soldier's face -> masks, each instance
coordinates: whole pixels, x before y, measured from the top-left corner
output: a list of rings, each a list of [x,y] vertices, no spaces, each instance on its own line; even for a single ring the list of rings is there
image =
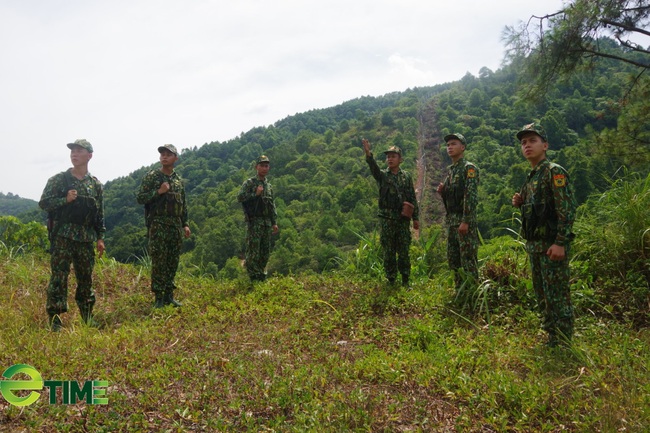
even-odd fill
[[[92,158],[92,154],[86,149],[79,146],[74,146],[70,152],[70,156],[73,166],[77,166],[87,164],[90,159]]]
[[[527,160],[534,164],[544,159],[548,147],[548,143],[543,140],[540,135],[532,132],[523,135],[520,141],[522,153]]]
[[[178,158],[175,154],[168,150],[163,150],[160,154],[160,161],[163,166],[166,167],[172,166],[173,167]]]
[[[399,154],[394,152],[390,152],[386,154],[386,162],[389,168],[394,168],[399,166],[401,162],[401,158]]]
[[[256,165],[258,176],[262,177],[266,177],[266,176],[269,172],[270,168],[270,164],[267,162],[261,162]]]
[[[450,139],[446,144],[447,152],[448,154],[452,159],[458,157],[464,153],[465,147],[460,140],[456,139]]]

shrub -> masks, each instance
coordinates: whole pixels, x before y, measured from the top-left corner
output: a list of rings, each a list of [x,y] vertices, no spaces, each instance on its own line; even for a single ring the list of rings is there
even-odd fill
[[[650,219],[648,209],[650,209],[650,175],[644,178],[634,175],[613,182],[610,189],[602,194],[593,196],[580,208],[575,230],[577,235],[575,243],[575,269],[580,272],[576,277],[593,285],[595,306],[605,306],[604,311],[622,320],[631,321],[637,326],[647,326],[650,322],[650,266],[648,258],[650,249]],[[604,308],[595,308],[602,312]]]

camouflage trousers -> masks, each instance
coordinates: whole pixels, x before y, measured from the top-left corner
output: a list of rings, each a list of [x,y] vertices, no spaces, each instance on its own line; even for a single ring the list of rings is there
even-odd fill
[[[574,315],[570,297],[569,270],[569,264],[568,257],[561,261],[553,261],[544,253],[537,253],[529,252],[534,290],[537,298],[538,306],[542,315],[542,327],[549,335],[549,342],[554,343],[559,338],[571,339],[573,332]],[[568,246],[566,252],[568,256]]]
[[[252,218],[247,223],[245,263],[247,272],[251,280],[263,281],[266,277],[266,266],[270,256],[272,227],[271,220],[267,218]]]
[[[395,281],[398,269],[403,278],[409,279],[410,271],[410,263],[409,250],[411,241],[410,220],[404,219],[398,219],[380,218],[380,242],[383,252],[383,263],[386,276],[389,281]]]
[[[156,294],[163,294],[166,292],[173,292],[176,287],[174,283],[175,276],[178,268],[182,245],[183,229],[178,225],[173,225],[165,224],[153,221],[149,230],[149,252],[152,264],[151,275],[151,285],[152,291]]]
[[[55,235],[50,261],[51,267],[51,276],[47,291],[46,311],[51,316],[69,311],[67,299],[68,291],[68,279],[71,264],[73,265],[77,283],[75,298],[77,304],[81,310],[85,308],[92,309],[95,303],[95,296],[92,286],[92,275],[95,259],[94,242],[81,242]]]
[[[464,281],[468,277],[474,278],[474,283],[478,281],[478,263],[477,259],[478,247],[478,233],[476,224],[470,224],[468,233],[464,235],[459,235],[458,230],[459,224],[448,224],[447,256],[449,268],[454,272],[455,283],[457,291],[461,287]],[[463,269],[464,275],[457,271]]]

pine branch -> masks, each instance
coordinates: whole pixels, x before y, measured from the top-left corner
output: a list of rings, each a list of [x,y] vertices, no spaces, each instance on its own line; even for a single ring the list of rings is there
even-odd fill
[[[625,31],[639,33],[643,34],[650,37],[650,31],[645,29],[632,26],[628,25],[624,23],[611,20],[604,18],[599,21],[605,24],[624,29]]]

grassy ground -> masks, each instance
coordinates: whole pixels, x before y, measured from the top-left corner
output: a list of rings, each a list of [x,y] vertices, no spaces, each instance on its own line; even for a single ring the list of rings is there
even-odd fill
[[[4,309],[0,319],[0,371],[20,362],[35,367],[45,380],[108,380],[107,405],[49,405],[45,389],[36,403],[26,407],[11,406],[0,397],[0,429],[4,431],[230,431],[325,432],[358,431],[415,432],[541,432],[647,431],[650,421],[650,331],[633,331],[619,324],[606,323],[585,315],[578,317],[575,344],[571,349],[545,349],[536,315],[522,308],[490,316],[490,322],[453,313],[446,305],[451,295],[447,279],[415,283],[411,289],[388,289],[380,283],[337,274],[273,278],[249,291],[242,281],[223,282],[180,275],[178,298],[185,303],[182,309],[153,310],[147,271],[106,260],[96,266],[96,319],[103,325],[101,329],[83,327],[71,292],[69,312],[63,316],[64,328],[60,333],[48,332],[44,307],[49,269],[46,256],[0,257],[0,301]]]

